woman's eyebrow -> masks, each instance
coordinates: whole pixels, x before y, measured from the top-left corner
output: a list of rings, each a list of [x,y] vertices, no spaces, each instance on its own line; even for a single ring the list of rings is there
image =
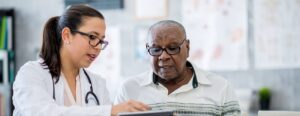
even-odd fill
[[[100,39],[104,39],[105,37],[105,35],[101,36],[102,35],[97,32],[93,31],[90,32],[90,33],[95,35],[99,37]]]
[[[94,31],[91,31],[88,33],[93,34],[99,36],[100,34],[98,32]]]
[[[107,36],[104,35],[100,38],[103,39]]]

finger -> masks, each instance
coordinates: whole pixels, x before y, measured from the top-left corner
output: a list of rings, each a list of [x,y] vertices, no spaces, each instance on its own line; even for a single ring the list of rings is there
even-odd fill
[[[135,109],[142,111],[146,111],[149,110],[149,106],[146,105],[140,102],[134,101],[133,100],[132,105]]]
[[[136,107],[131,107],[130,110],[130,112],[137,112],[142,111],[135,108]]]
[[[137,102],[144,108],[146,109],[144,110],[151,110],[151,107],[150,106],[143,103],[141,102]]]

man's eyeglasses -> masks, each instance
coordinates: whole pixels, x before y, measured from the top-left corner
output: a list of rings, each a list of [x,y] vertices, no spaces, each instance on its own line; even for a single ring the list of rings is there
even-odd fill
[[[72,32],[78,33],[82,35],[87,36],[89,39],[89,44],[93,47],[98,47],[96,46],[100,45],[101,50],[104,50],[108,44],[108,41],[103,40],[98,37],[94,35],[90,34],[75,30],[72,30]]]
[[[174,55],[180,53],[181,48],[183,44],[186,39],[184,39],[178,46],[174,47],[161,48],[159,47],[149,47],[148,43],[146,46],[148,50],[148,53],[152,56],[159,56],[164,52],[162,51],[166,51],[166,53],[170,55]]]

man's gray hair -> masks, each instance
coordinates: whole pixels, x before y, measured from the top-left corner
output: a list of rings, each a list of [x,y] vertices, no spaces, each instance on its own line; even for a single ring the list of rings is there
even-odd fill
[[[182,32],[183,32],[185,39],[186,37],[186,33],[185,29],[181,23],[180,25],[180,23],[173,20],[163,20],[161,21],[160,21],[156,23],[151,26],[148,32],[147,38],[147,42],[149,42],[149,39],[150,41],[152,35],[151,34],[152,31],[157,28],[164,27],[168,27],[173,26],[178,27],[178,29]]]

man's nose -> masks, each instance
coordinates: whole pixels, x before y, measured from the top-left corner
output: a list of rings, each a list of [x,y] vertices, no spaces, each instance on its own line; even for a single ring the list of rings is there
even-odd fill
[[[161,60],[169,59],[170,57],[170,56],[167,52],[166,50],[163,50],[161,55],[159,57],[160,61]]]

